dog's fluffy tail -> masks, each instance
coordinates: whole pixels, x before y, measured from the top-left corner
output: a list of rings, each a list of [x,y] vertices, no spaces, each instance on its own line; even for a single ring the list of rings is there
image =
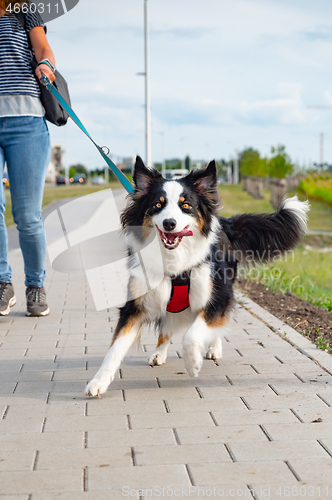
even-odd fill
[[[229,241],[229,249],[237,260],[243,264],[256,262],[261,263],[269,261],[294,248],[299,242],[306,231],[307,225],[307,213],[310,208],[309,201],[302,202],[295,196],[284,201],[279,211],[271,214],[249,214],[237,215],[228,219],[221,217],[219,219],[221,226]]]

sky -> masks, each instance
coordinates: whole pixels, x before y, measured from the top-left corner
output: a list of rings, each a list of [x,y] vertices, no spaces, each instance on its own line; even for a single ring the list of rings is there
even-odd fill
[[[332,2],[328,0],[201,0],[148,0],[149,14],[150,68],[152,131],[152,160],[156,161],[188,155],[194,160],[230,159],[245,147],[257,148],[262,155],[269,155],[272,145],[283,144],[293,160],[302,164],[320,161],[320,133],[324,134],[324,162],[332,163],[332,109],[320,110],[307,108],[312,105],[332,106]],[[48,39],[55,55],[57,68],[68,81],[73,108],[96,142],[109,147],[116,162],[123,156],[145,156],[144,77],[136,75],[144,70],[144,33],[143,0],[80,0],[77,6],[62,16],[48,23]],[[91,169],[103,167],[103,160],[92,144],[71,121],[64,127],[49,126],[52,141],[61,142],[65,151],[63,162],[66,167],[79,162]]]

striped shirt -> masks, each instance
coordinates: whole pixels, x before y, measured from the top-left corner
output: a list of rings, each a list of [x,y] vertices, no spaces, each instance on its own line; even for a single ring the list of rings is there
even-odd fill
[[[33,73],[30,63],[32,58],[27,39],[26,33],[14,14],[8,14],[0,17],[0,96],[11,95],[9,96],[24,95],[31,96],[35,98],[39,98],[40,94],[39,86]],[[26,28],[28,32],[33,28],[39,26],[44,26],[42,19],[38,12],[35,13],[29,12],[26,15]]]

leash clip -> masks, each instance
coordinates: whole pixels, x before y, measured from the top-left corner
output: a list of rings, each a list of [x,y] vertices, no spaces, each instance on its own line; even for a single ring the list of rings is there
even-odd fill
[[[48,77],[43,73],[42,74],[42,78],[41,82],[44,86],[48,86],[47,85],[51,84],[51,83]]]
[[[109,155],[111,151],[109,147],[107,146],[101,146],[100,148],[106,156],[110,156]],[[104,150],[105,148],[106,152]]]

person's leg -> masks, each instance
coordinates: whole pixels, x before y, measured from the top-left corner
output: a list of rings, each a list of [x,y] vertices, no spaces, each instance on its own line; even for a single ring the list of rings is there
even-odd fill
[[[16,300],[13,287],[11,283],[11,269],[8,263],[8,235],[4,217],[6,200],[2,179],[3,179],[3,175],[5,160],[5,154],[0,141],[0,217],[0,316],[5,316],[10,313],[10,309],[16,302]],[[0,119],[0,132],[3,125],[3,120]]]
[[[5,161],[5,155],[4,150],[1,146],[1,140],[0,143],[0,175],[1,179],[0,194],[0,282],[4,282],[11,283],[11,269],[8,262],[8,235],[5,220],[5,210],[6,198],[4,190],[2,181]],[[1,129],[3,119],[0,119],[0,133]]]
[[[45,264],[46,240],[42,217],[42,201],[45,178],[51,152],[49,133],[44,118],[34,117],[14,117],[6,119],[7,124],[5,128],[6,134],[6,155],[10,187],[12,198],[12,210],[15,223],[19,232],[19,240],[24,260],[25,280],[25,286],[42,287],[45,279]]]

